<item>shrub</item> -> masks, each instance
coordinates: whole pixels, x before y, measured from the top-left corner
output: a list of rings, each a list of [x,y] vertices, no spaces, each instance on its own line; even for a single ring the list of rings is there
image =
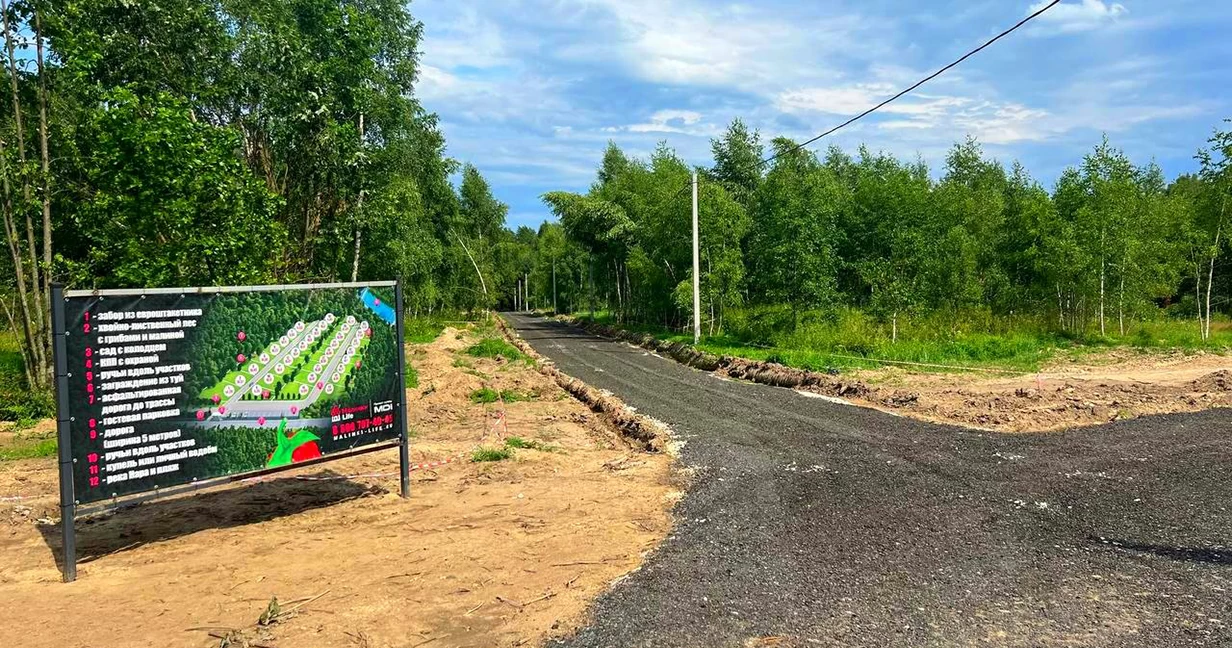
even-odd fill
[[[500,399],[500,393],[493,389],[485,387],[474,391],[468,396],[473,403],[480,404],[484,404],[493,403]]]
[[[554,452],[557,448],[554,446],[542,443],[538,441],[524,439],[520,437],[514,436],[506,439],[505,444],[507,448],[526,449],[548,452]]]
[[[506,460],[513,457],[513,449],[507,446],[499,448],[479,448],[473,451],[471,457],[472,462],[494,462]]]
[[[506,341],[498,338],[486,338],[464,350],[464,353],[473,357],[494,358],[502,357],[507,360],[523,360],[527,357]]]

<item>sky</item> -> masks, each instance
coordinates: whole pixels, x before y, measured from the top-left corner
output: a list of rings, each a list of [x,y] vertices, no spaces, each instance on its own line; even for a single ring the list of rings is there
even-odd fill
[[[427,109],[439,115],[451,158],[476,165],[509,208],[508,226],[536,225],[552,217],[539,198],[548,190],[587,191],[608,140],[642,158],[664,141],[691,165],[712,166],[710,142],[738,117],[767,140],[782,135],[800,142],[836,125],[947,64],[1044,5],[1034,0],[879,0],[722,2],[691,0],[413,0],[409,10],[425,27],[417,95]],[[1079,163],[1105,133],[1139,165],[1155,160],[1169,177],[1195,170],[1194,155],[1232,110],[1232,3],[1214,0],[1065,0],[1038,19],[911,94],[813,146],[834,144],[851,151],[861,144],[908,159],[924,158],[938,174],[948,148],[971,134],[983,144],[986,154],[1006,163],[1019,160],[1044,186],[1051,187],[1063,169]]]

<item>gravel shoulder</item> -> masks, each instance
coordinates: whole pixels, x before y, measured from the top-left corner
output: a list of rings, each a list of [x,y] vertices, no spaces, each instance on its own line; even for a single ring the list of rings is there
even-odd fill
[[[1225,410],[1138,418],[1102,426],[1039,434],[1004,434],[938,425],[835,402],[792,390],[742,382],[686,367],[641,348],[593,336],[558,322],[516,315],[508,317],[525,340],[566,372],[613,393],[635,408],[670,425],[694,481],[676,510],[677,527],[645,565],[598,600],[590,623],[559,646],[732,646],[777,645],[870,646],[1220,646],[1232,644],[1232,614],[1227,593],[1232,586],[1232,485],[1222,476],[1232,459],[1232,412]]]

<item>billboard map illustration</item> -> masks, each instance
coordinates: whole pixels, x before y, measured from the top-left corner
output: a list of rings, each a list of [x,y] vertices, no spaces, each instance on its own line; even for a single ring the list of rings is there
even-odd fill
[[[338,287],[260,287],[247,290],[140,291],[130,294],[67,292],[63,298],[67,384],[67,412],[74,504],[83,504],[216,478],[280,468],[381,442],[400,439],[403,428],[400,329],[392,284]]]

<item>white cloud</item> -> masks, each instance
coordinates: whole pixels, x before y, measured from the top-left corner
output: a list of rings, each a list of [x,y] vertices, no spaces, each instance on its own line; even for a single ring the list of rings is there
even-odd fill
[[[1100,0],[1081,0],[1077,2],[1064,2],[1050,9],[1036,19],[1039,26],[1034,29],[1034,33],[1074,33],[1094,30],[1114,23],[1127,14],[1128,10],[1122,4]],[[1036,12],[1048,4],[1050,0],[1042,0],[1029,7],[1027,14]]]
[[[474,7],[466,7],[449,21],[434,21],[426,24],[422,47],[425,64],[448,69],[460,66],[469,66],[479,68],[487,68],[509,64],[512,59],[501,32],[494,22],[482,18]]]
[[[587,6],[598,9],[615,23],[613,38],[604,42],[576,42],[561,51],[562,56],[573,60],[610,61],[615,53],[639,78],[655,83],[749,89],[779,88],[791,80],[827,76],[816,62],[833,53],[874,50],[878,44],[871,39],[860,39],[864,21],[851,15],[806,16],[794,17],[779,11],[762,11],[753,6],[677,2],[667,3],[657,0],[587,0]],[[802,65],[801,52],[809,52],[808,65]]]
[[[887,83],[867,83],[847,86],[805,88],[783,92],[776,97],[775,104],[778,109],[790,113],[803,113],[814,112],[853,116],[873,107],[896,93],[897,88]],[[908,96],[879,109],[879,113],[913,115],[937,115],[967,104],[971,100],[961,97],[918,94]]]
[[[611,126],[603,128],[603,132],[614,133],[624,132],[631,133],[671,133],[695,136],[716,136],[722,129],[714,123],[703,123],[703,115],[697,111],[668,109],[658,111],[652,114],[647,122],[621,126]]]
[[[420,80],[415,92],[428,109],[440,112],[443,118],[455,121],[496,122],[516,121],[531,124],[543,124],[560,125],[560,121],[569,111],[569,104],[562,89],[564,81],[525,74],[495,78],[474,77],[463,73],[450,71],[424,64],[420,69]]]

